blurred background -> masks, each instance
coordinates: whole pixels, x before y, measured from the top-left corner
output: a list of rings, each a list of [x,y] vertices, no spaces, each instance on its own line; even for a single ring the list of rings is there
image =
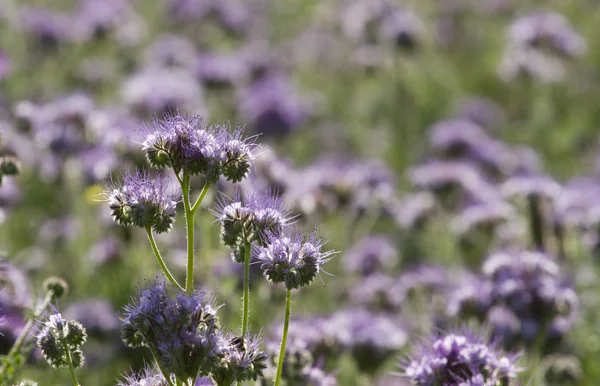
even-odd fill
[[[119,340],[119,312],[140,283],[160,272],[142,229],[117,227],[100,195],[108,178],[117,179],[126,168],[146,167],[141,146],[144,130],[166,113],[178,111],[201,115],[207,121],[240,124],[262,144],[245,189],[273,189],[284,194],[303,227],[316,228],[341,254],[325,267],[330,274],[294,295],[292,334],[309,342],[305,366],[318,369],[342,385],[404,385],[407,380],[390,376],[421,336],[446,326],[470,324],[504,338],[507,350],[520,351],[524,385],[594,385],[600,376],[600,335],[598,330],[600,219],[600,48],[598,44],[600,9],[597,1],[435,0],[1,0],[0,5],[0,153],[3,164],[19,166],[17,176],[5,168],[0,189],[1,313],[7,317],[0,338],[0,353],[6,353],[24,324],[23,316],[41,294],[41,282],[50,275],[62,276],[70,285],[70,294],[58,304],[66,317],[81,320],[91,336],[84,349],[88,362],[78,373],[83,386],[114,385],[118,376],[141,366],[150,353],[126,348]],[[217,295],[224,324],[233,329],[239,323],[242,272],[219,242],[219,229],[209,211],[218,192],[214,188],[197,216],[197,284]],[[252,330],[262,331],[266,347],[279,342],[285,291],[270,286],[257,270],[252,278]],[[175,231],[156,239],[174,275],[184,277],[185,249],[184,221],[179,216]],[[527,268],[516,268],[520,292],[507,297],[488,289],[505,284],[490,265],[499,250]],[[35,351],[16,379],[31,378],[43,385],[69,384],[68,370],[52,371]],[[324,384],[300,379],[287,385]],[[232,186],[222,182],[218,190],[231,193]],[[194,197],[202,186],[197,180]]]

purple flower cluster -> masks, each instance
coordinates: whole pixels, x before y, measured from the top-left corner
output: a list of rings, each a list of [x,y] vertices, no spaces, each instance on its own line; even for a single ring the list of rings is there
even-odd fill
[[[572,286],[563,280],[558,264],[548,255],[540,252],[518,251],[506,251],[491,254],[482,265],[483,277],[465,281],[456,291],[449,302],[449,310],[451,314],[460,314],[464,316],[474,315],[490,324],[497,336],[502,337],[506,345],[513,346],[522,343],[529,345],[538,342],[540,338],[552,342],[560,339],[570,330],[577,318],[579,299]]]
[[[466,385],[485,385],[494,386],[507,385],[510,380],[514,378],[519,370],[516,364],[516,356],[505,354],[497,348],[497,344],[487,342],[481,337],[465,331],[464,332],[441,334],[422,344],[420,348],[407,363],[403,365],[403,372],[414,384],[420,386],[453,385],[461,386]]]
[[[320,274],[323,265],[331,259],[336,252],[334,251],[322,251],[325,242],[317,236],[316,230],[307,235],[296,233],[290,236],[272,234],[268,237],[266,247],[259,247],[255,258],[260,264],[266,279],[273,284],[284,283],[287,290],[300,288],[309,285],[316,276]]]
[[[360,42],[367,45],[373,45],[379,42],[391,42],[401,48],[408,49],[412,49],[419,45],[423,38],[424,27],[423,22],[417,14],[410,10],[398,6],[392,2],[386,1],[372,2],[361,0],[355,2],[342,13],[342,28],[344,33],[347,38]]]
[[[250,140],[243,137],[242,129],[238,127],[232,133],[227,125],[219,125],[207,126],[202,119],[196,116],[188,119],[180,115],[167,116],[164,120],[155,122],[154,127],[155,131],[147,135],[143,143],[143,149],[150,165],[156,168],[171,167],[177,175],[181,171],[189,175],[202,175],[208,182],[216,183],[221,175],[233,182],[239,182],[248,176],[253,158],[254,143]]]
[[[376,273],[366,277],[350,289],[349,293],[350,299],[353,303],[373,309],[387,312],[398,311],[410,301],[414,297],[426,296],[429,297],[440,293],[449,287],[446,270],[440,266],[421,265],[408,270],[395,277],[385,273]]]
[[[276,237],[281,234],[283,230],[293,223],[294,219],[286,205],[283,197],[268,192],[249,194],[242,194],[238,190],[231,201],[223,200],[219,203],[213,213],[221,224],[221,242],[234,250],[233,255],[234,261],[243,263],[246,243],[266,246],[269,241],[269,237]]]
[[[138,172],[125,174],[122,186],[113,183],[111,189],[105,192],[106,200],[110,207],[114,221],[121,225],[128,226],[132,225],[143,228],[151,228],[158,233],[164,233],[171,230],[176,214],[176,205],[180,199],[179,194],[169,193],[166,180],[161,177],[153,177],[148,173],[136,171]]]
[[[386,360],[394,356],[407,343],[407,333],[402,323],[395,317],[382,313],[375,313],[359,308],[341,309],[328,317],[295,320],[291,322],[288,338],[291,343],[285,358],[285,367],[293,379],[301,373],[305,373],[307,368],[314,368],[325,369],[335,366],[335,360],[345,353],[350,354],[359,370],[368,374],[375,374],[384,364]],[[277,324],[274,329],[279,330]]]
[[[259,342],[257,337],[246,336],[242,337],[221,329],[219,320],[216,314],[218,309],[210,298],[203,292],[196,291],[192,294],[178,293],[174,300],[164,282],[158,281],[150,284],[139,292],[125,308],[122,330],[122,339],[130,347],[148,347],[152,351],[166,376],[174,375],[180,381],[194,380],[199,376],[209,376],[219,385],[230,385],[237,381],[241,382],[257,378],[262,374],[267,356],[259,350]]]
[[[517,18],[508,28],[507,33],[509,44],[499,68],[500,76],[508,81],[523,74],[544,82],[555,82],[561,80],[565,74],[565,66],[564,59],[572,59],[581,57],[586,52],[586,45],[584,40],[578,33],[574,31],[568,20],[562,15],[555,12],[546,11],[535,13]]]
[[[40,322],[39,332],[37,335],[37,344],[49,365],[55,368],[68,367],[78,368],[83,366],[84,358],[81,346],[87,341],[87,334],[85,329],[79,322],[72,320],[65,320],[61,315],[55,307],[45,321]]]

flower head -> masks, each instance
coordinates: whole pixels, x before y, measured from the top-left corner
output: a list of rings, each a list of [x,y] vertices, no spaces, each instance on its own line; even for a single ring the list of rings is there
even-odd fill
[[[224,333],[224,340],[229,344],[222,364],[212,373],[212,377],[218,385],[232,384],[236,381],[241,382],[253,380],[256,381],[259,376],[262,377],[262,373],[266,366],[267,354],[259,349],[260,341],[257,336],[250,336],[242,337],[229,333]]]
[[[127,226],[131,225],[144,228],[150,227],[158,233],[168,232],[172,227],[176,213],[176,207],[180,195],[167,192],[168,187],[165,179],[160,177],[152,177],[149,173],[136,171],[138,172],[125,174],[122,186],[113,185],[110,190],[105,192],[106,198],[110,206],[114,221],[121,225]]]
[[[514,378],[519,370],[516,364],[515,356],[506,354],[497,349],[495,344],[485,341],[482,336],[477,336],[467,331],[437,335],[421,346],[413,358],[403,366],[404,374],[417,386],[454,384],[461,385],[502,385]]]
[[[70,361],[75,369],[83,366],[84,358],[80,347],[87,341],[87,334],[85,329],[79,322],[72,320],[65,320],[56,307],[52,306],[52,311],[44,321],[40,323],[40,331],[37,335],[37,344],[49,365],[55,368],[65,367],[69,366]]]
[[[234,261],[242,263],[244,258],[245,243],[255,243],[262,246],[266,246],[268,234],[279,235],[288,226],[292,223],[294,219],[286,205],[283,197],[276,195],[270,191],[243,195],[238,190],[231,200],[222,199],[212,212],[221,224],[221,240],[224,245],[234,249]]]
[[[156,365],[151,367],[147,366],[141,371],[137,373],[133,373],[124,377],[124,379],[118,382],[116,386],[166,386],[169,384],[161,373],[159,368]]]
[[[259,345],[257,337],[239,337],[227,331],[221,330],[214,303],[204,292],[178,293],[174,299],[163,281],[155,281],[139,292],[130,305],[126,306],[123,321],[122,337],[124,342],[131,347],[148,346],[154,351],[162,369],[169,374],[173,374],[180,380],[210,375],[224,384],[255,379],[261,374],[267,356],[258,349]]]
[[[332,251],[322,252],[324,241],[318,237],[314,231],[308,235],[300,233],[296,233],[291,236],[275,235],[270,236],[266,247],[259,247],[256,258],[260,261],[264,276],[273,284],[284,283],[287,289],[296,289],[310,284],[315,277],[320,273],[323,264],[330,260],[336,252]]]
[[[143,144],[147,159],[151,166],[158,168],[170,167],[178,174],[181,170],[190,175],[202,175],[208,182],[216,183],[222,174],[228,181],[239,182],[246,178],[251,167],[251,162],[254,158],[252,152],[255,146],[251,139],[244,138],[242,129],[238,127],[233,130],[226,124],[207,125],[200,117],[194,116],[190,118],[178,114],[165,117],[162,121],[154,121],[154,132],[147,131]]]

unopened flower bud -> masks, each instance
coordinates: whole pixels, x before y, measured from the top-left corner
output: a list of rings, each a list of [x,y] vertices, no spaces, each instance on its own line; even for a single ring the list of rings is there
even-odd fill
[[[51,292],[55,298],[60,298],[68,293],[68,285],[64,279],[57,277],[50,277],[45,280],[43,284],[44,288],[47,292]]]

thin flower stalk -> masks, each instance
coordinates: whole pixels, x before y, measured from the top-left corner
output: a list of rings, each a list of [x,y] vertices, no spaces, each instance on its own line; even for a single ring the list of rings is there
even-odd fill
[[[183,288],[177,281],[170,272],[164,261],[155,241],[154,237],[152,233],[152,229],[149,227],[146,228],[147,233],[151,246],[159,264],[165,275],[172,284],[179,289],[183,291]]]
[[[275,386],[280,386],[283,367],[284,357],[286,346],[289,325],[291,310],[291,290],[287,288],[286,295],[286,311],[281,344],[279,356],[278,360],[278,364],[275,382]]]

